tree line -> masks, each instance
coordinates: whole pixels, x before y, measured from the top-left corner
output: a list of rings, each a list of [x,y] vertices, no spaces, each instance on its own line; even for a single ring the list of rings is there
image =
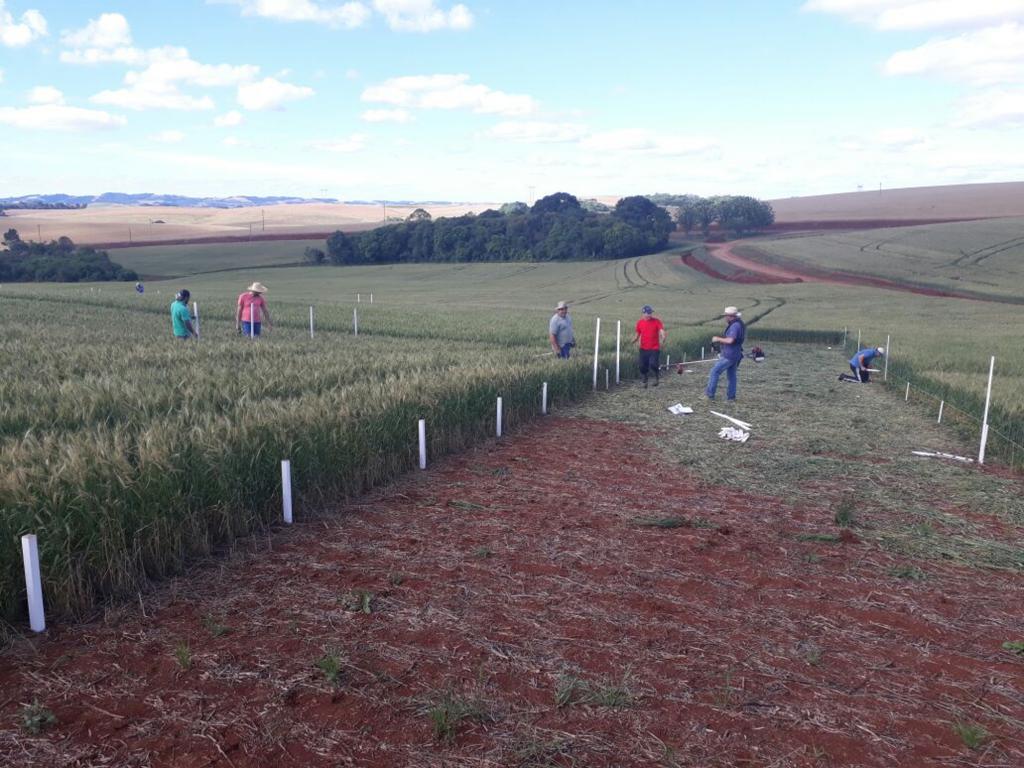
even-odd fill
[[[631,257],[656,252],[666,247],[669,235],[676,227],[665,208],[642,196],[622,198],[607,214],[590,210],[571,194],[560,192],[541,198],[531,206],[518,202],[505,204],[498,210],[488,210],[476,215],[433,219],[428,212],[418,208],[404,222],[354,234],[337,231],[327,238],[326,249],[306,248],[306,263],[348,265],[412,262],[535,261],[591,260]]]
[[[656,204],[675,208],[678,225],[687,235],[698,228],[706,238],[709,234],[712,226],[717,224],[719,229],[741,236],[756,232],[771,226],[775,219],[774,210],[770,204],[749,196],[715,196],[706,198],[695,195],[675,195],[659,193],[650,196],[650,200]]]
[[[56,240],[48,242],[23,241],[13,227],[3,234],[4,250],[0,250],[0,282],[70,282],[93,281],[133,281],[138,279],[137,273],[111,261],[106,251],[98,251],[90,247],[77,247],[70,238],[63,236]]]

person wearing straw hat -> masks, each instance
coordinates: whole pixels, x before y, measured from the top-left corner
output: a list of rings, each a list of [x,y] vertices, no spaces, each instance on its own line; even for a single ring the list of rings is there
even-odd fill
[[[639,356],[638,363],[644,389],[648,387],[648,373],[653,371],[654,381],[654,387],[659,385],[660,346],[665,341],[665,332],[663,322],[653,315],[653,308],[649,305],[643,305],[641,318],[636,324],[633,342],[639,345]]]
[[[199,333],[194,327],[188,305],[191,292],[187,289],[182,289],[176,295],[171,307],[172,330],[176,339],[186,341],[194,338],[199,339]]]
[[[870,383],[871,362],[877,357],[885,355],[886,351],[884,347],[879,346],[860,350],[848,361],[853,375],[845,374],[840,374],[839,381],[853,381],[861,383]]]
[[[742,344],[745,339],[745,325],[741,318],[741,314],[735,306],[727,306],[723,312],[727,325],[723,336],[712,336],[712,343],[720,345],[720,358],[711,369],[705,394],[709,400],[715,400],[716,392],[719,379],[723,372],[727,375],[727,400],[732,401],[736,399],[737,391],[737,369],[743,358]]]
[[[568,304],[564,301],[559,301],[555,309],[555,313],[549,321],[549,342],[554,353],[560,358],[569,359],[571,350],[575,345],[575,337],[571,318],[568,313]]]
[[[263,323],[266,323],[268,330],[272,327],[272,320],[263,295],[268,290],[262,283],[254,282],[238,297],[236,316],[236,328],[242,335],[255,337],[260,335]]]

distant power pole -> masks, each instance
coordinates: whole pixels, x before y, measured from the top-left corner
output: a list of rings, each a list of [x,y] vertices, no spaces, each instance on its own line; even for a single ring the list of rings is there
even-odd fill
[[[132,241],[132,234],[131,227],[129,224],[128,229],[129,243],[133,242]]]
[[[262,231],[265,231],[265,213],[264,209],[261,208]]]
[[[534,201],[534,196],[535,186],[529,186],[529,196],[528,200],[530,205],[532,206]]]
[[[383,202],[383,220],[385,224],[387,220],[387,219],[386,200],[381,202]]]
[[[42,241],[41,234],[41,225],[37,224],[37,234],[38,240],[41,244]]]

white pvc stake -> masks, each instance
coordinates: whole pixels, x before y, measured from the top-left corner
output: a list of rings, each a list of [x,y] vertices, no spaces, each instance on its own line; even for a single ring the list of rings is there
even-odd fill
[[[984,459],[987,441],[988,431],[988,418],[991,396],[995,357],[993,356],[990,361],[990,369],[988,381],[986,399],[980,445],[979,450],[978,465],[984,464]]]
[[[620,359],[621,337],[621,321],[617,321],[616,338],[616,361],[615,365],[616,375],[616,384],[621,383],[620,372]]]
[[[354,307],[353,314],[353,330],[354,336],[358,336],[358,310]]]
[[[857,344],[857,350],[855,351],[860,351],[861,347],[861,331],[862,330],[858,329]]]
[[[911,383],[907,382],[905,396],[905,402],[909,400],[909,394],[910,384]]]
[[[283,508],[283,521],[287,524],[292,524],[293,520],[292,509],[292,494],[290,464],[290,460],[282,460],[281,465],[282,492]]]
[[[249,304],[250,312],[250,338],[255,341],[256,335],[256,331],[255,331],[257,320],[259,316],[259,311],[258,306],[254,304]]]
[[[610,389],[610,372],[608,368],[606,368],[605,372],[606,374],[605,379],[606,387],[606,391]]]
[[[597,388],[598,368],[599,342],[600,334],[600,318],[596,318],[595,341],[594,352],[593,375],[593,389],[595,392]]]
[[[939,409],[937,423],[941,424],[944,405],[944,401],[940,401],[940,407]]]
[[[370,293],[369,299],[369,303],[372,304],[373,304],[373,293]]]
[[[38,633],[45,631],[46,627],[38,550],[37,535],[29,534],[21,537],[27,597],[31,629]]]
[[[848,327],[844,326],[843,348],[845,349],[847,342],[848,331]]]
[[[309,322],[310,338],[313,339],[314,337],[314,310],[313,306],[309,306]]]
[[[361,294],[357,293],[357,303],[361,303]]]
[[[502,398],[497,396],[496,415],[496,435],[499,439],[502,435]]]
[[[666,357],[666,371],[670,370],[671,364],[671,356],[667,354]]]
[[[197,301],[193,301],[193,313],[195,320],[195,327],[196,337],[198,338],[200,334],[200,320],[198,306]]]
[[[702,346],[701,350],[701,354],[700,358],[701,360],[705,359],[705,347]]]
[[[542,386],[542,415],[546,415],[547,413],[548,384],[545,380]]]
[[[427,465],[427,450],[426,441],[425,420],[421,419],[418,422],[419,456],[419,466],[421,470],[425,470]]]
[[[891,339],[889,335],[887,335],[884,359],[884,367],[883,380],[887,382],[887,375],[889,359],[891,355]]]

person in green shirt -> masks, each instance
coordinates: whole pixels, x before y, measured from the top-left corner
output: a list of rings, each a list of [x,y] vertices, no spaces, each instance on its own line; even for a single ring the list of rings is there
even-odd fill
[[[171,315],[173,331],[175,338],[181,340],[188,340],[193,337],[199,339],[199,334],[194,328],[188,306],[190,291],[183,288],[176,296],[175,300],[171,305]]]

